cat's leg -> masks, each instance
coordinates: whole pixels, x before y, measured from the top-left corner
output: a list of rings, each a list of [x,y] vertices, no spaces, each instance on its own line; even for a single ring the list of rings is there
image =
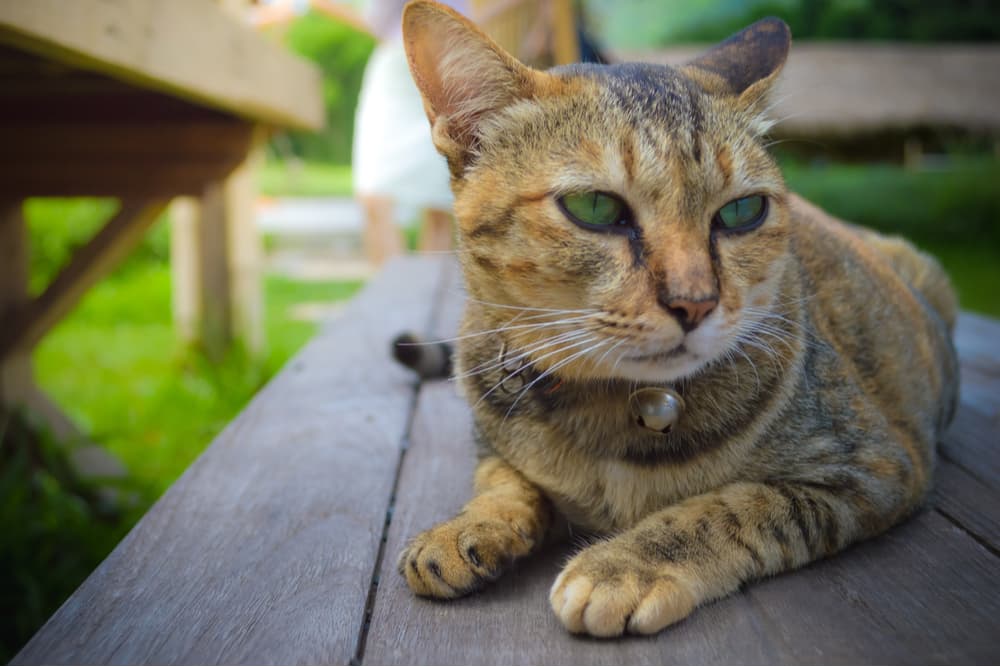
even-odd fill
[[[863,537],[882,531],[902,514],[901,509],[880,512],[861,494],[845,494],[842,490],[787,483],[769,484],[737,483],[688,500],[651,515],[632,528],[608,540],[590,546],[573,558],[558,576],[550,593],[550,602],[558,617],[571,632],[613,637],[624,633],[651,634],[687,616],[698,604],[733,593],[743,582],[794,568],[834,552]]]
[[[418,535],[404,548],[399,557],[398,568],[412,590],[419,595],[440,598],[455,598],[476,590],[498,577],[514,559],[527,555],[542,542],[552,522],[552,509],[541,491],[501,459],[491,456],[481,460],[475,473],[475,496],[456,517]]]

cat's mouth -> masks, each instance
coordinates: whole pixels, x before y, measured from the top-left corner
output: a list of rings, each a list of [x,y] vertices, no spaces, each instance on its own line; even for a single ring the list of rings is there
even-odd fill
[[[675,347],[665,351],[660,351],[653,353],[626,356],[625,358],[631,361],[646,363],[654,363],[674,359],[687,353],[688,351],[685,344],[681,343]]]

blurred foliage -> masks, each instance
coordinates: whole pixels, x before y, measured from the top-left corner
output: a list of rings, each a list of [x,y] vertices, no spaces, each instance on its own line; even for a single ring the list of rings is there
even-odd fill
[[[608,47],[629,49],[655,48],[684,43],[709,43],[718,41],[763,17],[779,16],[789,24],[795,39],[842,40],[950,41],[959,42],[1000,40],[1000,13],[994,0],[635,0],[626,4],[615,0],[587,0],[585,5],[589,13],[589,23]]]
[[[323,98],[326,110],[326,128],[318,133],[294,131],[287,133],[288,147],[280,141],[271,143],[274,151],[286,157],[289,149],[297,156],[305,160],[346,164],[350,162],[355,112],[365,65],[375,45],[373,38],[346,25],[329,19],[315,12],[310,12],[292,22],[286,35],[286,43],[291,50],[316,63],[323,71]]]
[[[910,170],[887,164],[850,165],[833,163],[804,164],[785,161],[782,166],[789,187],[837,216],[889,233],[904,235],[916,241],[931,243],[966,243],[990,246],[1000,251],[1000,162],[990,158],[955,157],[937,168]]]
[[[41,291],[67,262],[75,250],[88,242],[119,207],[115,198],[30,198],[25,201],[24,213],[28,225],[30,244],[30,291],[35,294]],[[119,270],[127,270],[152,262],[167,263],[169,255],[168,225],[162,224],[165,214],[123,263]]]
[[[74,473],[66,452],[40,424],[32,422],[26,414],[0,410],[0,566],[4,579],[0,592],[0,609],[4,610],[5,621],[0,627],[0,661],[6,664],[21,646],[107,555],[140,514],[121,515],[102,500],[96,487],[83,481]],[[130,492],[127,487],[118,484],[118,492]]]
[[[1000,162],[988,157],[953,156],[936,169],[908,170],[889,164],[806,164],[783,159],[782,168],[789,188],[838,217],[888,233],[902,235],[941,260],[959,294],[962,307],[1000,317],[1000,294],[991,287],[1000,283],[1000,176]]]

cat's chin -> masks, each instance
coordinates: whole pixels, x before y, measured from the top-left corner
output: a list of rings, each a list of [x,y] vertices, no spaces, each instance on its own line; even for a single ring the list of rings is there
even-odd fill
[[[689,353],[671,357],[668,353],[663,355],[646,355],[629,358],[623,358],[617,362],[611,374],[611,379],[660,383],[673,382],[694,376],[708,365],[706,360],[692,355]]]

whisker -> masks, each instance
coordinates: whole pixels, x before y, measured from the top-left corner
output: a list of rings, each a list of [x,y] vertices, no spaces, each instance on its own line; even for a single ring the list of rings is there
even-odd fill
[[[607,339],[602,339],[595,344],[581,351],[575,353],[555,364],[541,374],[519,392],[517,397],[510,407],[505,415],[504,422],[516,406],[520,399],[537,383],[546,377],[551,376],[555,371],[576,359],[609,342]]]
[[[553,345],[573,340],[589,334],[586,330],[577,329],[568,332],[564,332],[538,341],[534,341],[533,346],[527,349],[519,351],[514,355],[502,359],[494,359],[488,360],[462,374],[452,377],[456,379],[477,375],[529,358],[531,354]]]
[[[533,360],[536,362],[554,355],[591,343],[597,338],[592,336],[584,339],[585,340],[573,343],[547,353]],[[485,393],[479,398],[473,407],[477,406],[505,382],[524,370],[520,368],[507,375],[496,383]],[[532,383],[537,382],[537,378]]]
[[[414,343],[411,345],[425,345],[447,343],[455,342],[472,338],[489,335],[513,331],[528,330],[536,330],[568,324],[574,324],[585,321],[591,318],[591,315],[579,316],[557,320],[514,325],[510,326],[503,326],[487,330],[469,333],[450,338]]]

